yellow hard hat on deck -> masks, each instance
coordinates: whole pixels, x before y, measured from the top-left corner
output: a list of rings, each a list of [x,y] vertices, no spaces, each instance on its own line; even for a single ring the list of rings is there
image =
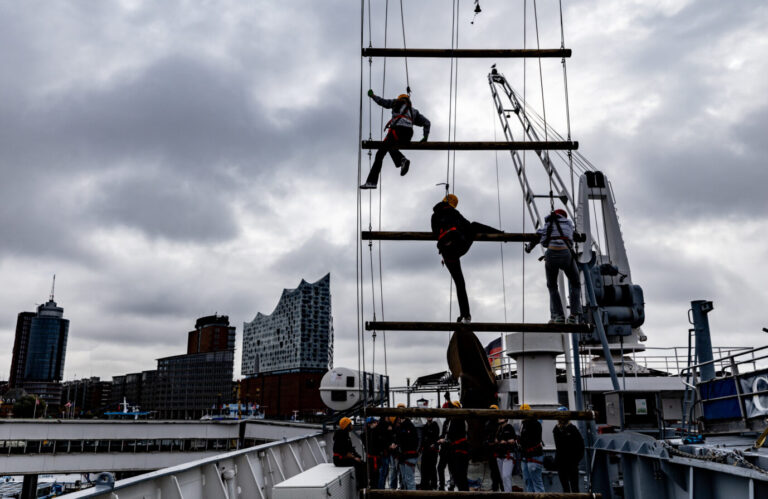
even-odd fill
[[[343,430],[350,426],[352,423],[351,419],[347,417],[344,417],[339,420],[339,427]]]
[[[492,409],[497,410],[499,409],[498,405],[494,404],[493,404],[488,408]]]
[[[452,400],[452,405],[457,408],[461,408],[462,406],[460,402],[461,401],[455,400],[453,402]]]
[[[520,410],[528,411],[531,410],[531,406],[529,404],[525,403],[521,405]]]

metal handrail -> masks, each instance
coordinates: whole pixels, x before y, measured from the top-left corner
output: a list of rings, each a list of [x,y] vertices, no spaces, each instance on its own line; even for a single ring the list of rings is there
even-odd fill
[[[689,372],[705,365],[714,364],[718,362],[722,363],[727,359],[731,359],[730,367],[742,364],[746,362],[736,362],[732,360],[742,355],[753,354],[753,360],[747,362],[755,362],[756,360],[760,360],[764,358],[768,358],[768,354],[754,359],[754,353],[768,348],[768,345],[753,348],[747,351],[729,355],[728,356],[699,363],[683,368],[679,374],[684,385],[695,388],[695,385],[690,385],[682,379],[684,373]],[[739,376],[732,372],[732,376]]]

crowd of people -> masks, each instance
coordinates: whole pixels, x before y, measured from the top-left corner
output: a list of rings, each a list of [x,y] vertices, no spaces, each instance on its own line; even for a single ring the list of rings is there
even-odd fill
[[[333,456],[335,466],[354,466],[359,488],[416,490],[450,490],[469,491],[468,469],[470,461],[470,449],[467,431],[467,420],[463,417],[447,417],[441,426],[431,417],[427,417],[420,433],[408,417],[390,417],[378,419],[369,416],[360,434],[366,454],[366,460],[354,449],[350,435],[353,421],[343,417],[334,436]],[[541,422],[532,416],[523,419],[518,429],[504,417],[488,420],[485,424],[483,447],[493,491],[513,492],[513,475],[522,475],[525,492],[545,492],[542,474],[544,467],[544,451]],[[560,407],[564,412],[552,431],[556,447],[554,462],[564,492],[579,492],[578,467],[584,453],[584,442],[578,429],[568,421],[566,407]],[[442,408],[460,408],[461,404],[457,401],[446,400]],[[417,486],[415,478],[418,466],[421,479]],[[530,410],[529,404],[522,404],[521,410]],[[446,467],[450,478],[446,480]],[[495,404],[490,409],[499,409]]]

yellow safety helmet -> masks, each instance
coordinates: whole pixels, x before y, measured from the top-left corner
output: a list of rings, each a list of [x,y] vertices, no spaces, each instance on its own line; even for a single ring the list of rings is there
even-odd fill
[[[527,411],[531,410],[531,406],[529,404],[525,403],[521,405],[520,410]]]
[[[398,403],[396,407],[399,408],[406,408],[406,405],[403,403]]]
[[[460,408],[462,407],[460,401],[456,400],[454,400],[453,402],[452,400],[452,405],[456,408]]]
[[[492,409],[497,410],[499,409],[498,405],[494,404],[493,404],[488,408]]]
[[[397,100],[409,100],[410,98],[408,94],[400,94],[397,98]]]
[[[344,417],[339,420],[339,426],[342,430],[346,429],[352,424],[352,420],[348,417]]]
[[[443,199],[443,201],[448,203],[448,204],[454,208],[458,205],[458,197],[453,194],[447,194]]]

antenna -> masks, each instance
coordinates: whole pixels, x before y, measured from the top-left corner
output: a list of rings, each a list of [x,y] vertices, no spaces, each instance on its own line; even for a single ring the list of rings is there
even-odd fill
[[[56,275],[54,273],[52,284],[50,296],[50,301],[54,301],[55,282]]]

